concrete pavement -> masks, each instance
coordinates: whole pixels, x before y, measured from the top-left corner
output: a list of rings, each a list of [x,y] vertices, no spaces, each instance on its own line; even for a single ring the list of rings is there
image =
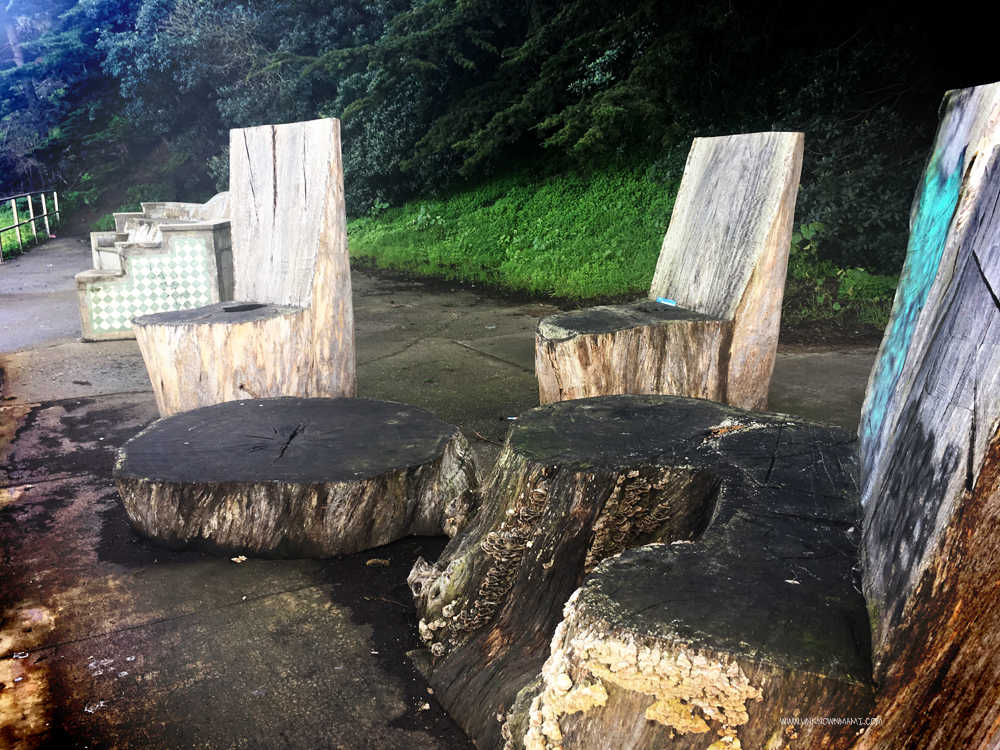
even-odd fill
[[[82,344],[72,276],[90,265],[89,245],[75,237],[54,240],[0,267],[0,613],[0,747],[183,748],[470,748],[471,744],[436,704],[419,669],[423,661],[405,577],[417,555],[435,559],[446,539],[415,538],[340,560],[233,561],[201,554],[165,551],[136,536],[128,527],[110,475],[115,449],[157,416],[150,386],[134,340]],[[533,366],[533,333],[538,318],[556,311],[550,304],[500,302],[467,289],[450,289],[353,274],[359,395],[421,405],[463,429],[486,472],[513,417],[538,403]],[[780,353],[772,386],[771,409],[855,428],[874,351],[849,353]]]

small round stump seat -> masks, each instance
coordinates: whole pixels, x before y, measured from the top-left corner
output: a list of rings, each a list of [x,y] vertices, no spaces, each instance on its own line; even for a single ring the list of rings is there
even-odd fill
[[[282,397],[225,402],[161,418],[128,442],[118,452],[114,475],[130,523],[138,532],[169,548],[269,557],[326,557],[348,554],[383,545],[407,535],[453,535],[463,524],[478,480],[466,441],[457,428],[440,421],[426,409],[370,399]]]

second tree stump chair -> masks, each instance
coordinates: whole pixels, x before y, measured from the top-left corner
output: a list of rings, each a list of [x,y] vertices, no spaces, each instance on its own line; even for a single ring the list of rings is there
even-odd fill
[[[656,393],[705,398],[752,410],[765,409],[775,357],[788,254],[803,151],[803,133],[768,132],[694,139],[647,300],[625,305],[590,308],[541,319],[536,335],[536,366],[541,404],[600,395]]]

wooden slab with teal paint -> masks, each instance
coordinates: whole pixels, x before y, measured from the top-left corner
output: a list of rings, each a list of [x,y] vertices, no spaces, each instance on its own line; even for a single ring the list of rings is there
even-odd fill
[[[862,747],[995,747],[1000,709],[1000,600],[995,593],[1000,577],[1000,544],[997,427],[1000,420],[1000,169],[1000,86],[995,84],[948,93],[942,111],[942,122],[914,204],[910,244],[892,315],[869,385],[860,427],[864,535],[861,549],[865,594],[872,626],[874,675],[878,687],[876,712],[884,721],[866,734]]]

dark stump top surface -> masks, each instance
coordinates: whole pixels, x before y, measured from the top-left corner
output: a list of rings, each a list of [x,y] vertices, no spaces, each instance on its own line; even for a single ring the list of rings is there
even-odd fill
[[[158,325],[162,326],[185,325],[201,325],[251,322],[298,312],[302,309],[298,307],[238,301],[227,301],[191,309],[161,312],[137,317],[132,321],[140,325]]]
[[[159,481],[205,482],[269,481],[304,484],[355,481],[373,477],[395,469],[421,465],[439,458],[458,430],[422,408],[372,399],[283,397],[271,399],[249,399],[222,403],[172,415],[155,422],[121,447],[114,476]]]
[[[535,462],[598,473],[653,466],[705,472],[719,483],[713,493],[683,501],[706,505],[711,521],[695,541],[633,549],[602,563],[584,583],[579,604],[615,627],[778,664],[865,685],[871,675],[867,613],[859,588],[857,548],[861,535],[857,485],[857,437],[846,430],[780,414],[754,413],[710,401],[662,395],[624,395],[574,400],[543,405],[520,415],[509,439],[515,452]]]
[[[715,431],[734,432],[726,426],[738,422],[742,431],[753,432],[763,440],[760,460],[769,460],[776,430],[796,419],[785,415],[748,412],[713,401],[665,395],[614,395],[558,402],[537,407],[519,415],[509,441],[519,453],[539,462],[602,470],[614,470],[637,464],[666,466],[681,458],[688,461],[713,435]]]
[[[715,321],[718,320],[702,313],[646,299],[627,304],[587,308],[562,313],[544,318],[539,322],[538,331],[543,338],[554,340],[565,340],[578,335],[611,333],[632,328],[682,321]]]

